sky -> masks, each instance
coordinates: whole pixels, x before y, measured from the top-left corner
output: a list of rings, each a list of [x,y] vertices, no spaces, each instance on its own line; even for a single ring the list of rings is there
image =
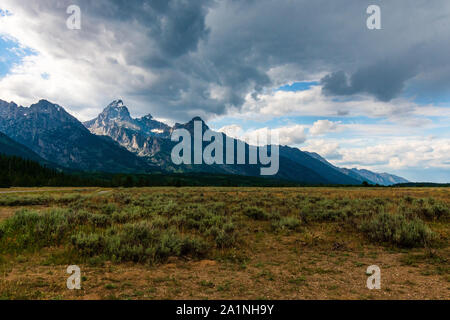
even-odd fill
[[[80,120],[93,119],[111,100],[122,99],[135,117],[149,114],[168,123],[187,121],[199,115],[213,128],[239,138],[248,137],[265,128],[278,131],[281,143],[320,154],[334,164],[343,167],[393,173],[414,181],[450,182],[450,2],[446,0],[399,0],[395,1],[365,0],[278,0],[151,0],[147,1],[17,0],[2,0],[0,4],[0,99],[27,106],[41,99],[47,99],[62,106]],[[381,10],[381,29],[368,29],[366,22],[370,15],[366,11],[369,5],[378,5]],[[66,22],[71,15],[66,12],[70,4],[79,6],[81,13],[81,30],[68,29]]]

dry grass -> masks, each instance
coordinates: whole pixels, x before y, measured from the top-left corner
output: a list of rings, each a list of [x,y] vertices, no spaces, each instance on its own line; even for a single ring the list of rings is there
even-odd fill
[[[71,246],[70,242],[45,246],[36,250],[0,251],[0,298],[7,299],[450,299],[449,242],[449,221],[445,219],[423,219],[437,239],[426,247],[402,248],[392,244],[372,242],[357,226],[359,219],[366,219],[365,214],[378,215],[375,206],[379,205],[386,213],[397,214],[407,202],[416,199],[432,198],[448,207],[450,203],[450,189],[428,188],[272,188],[143,188],[139,189],[119,189],[104,193],[100,189],[65,190],[37,193],[51,198],[45,204],[29,205],[36,193],[0,194],[0,201],[13,196],[23,200],[23,205],[16,201],[14,206],[0,206],[0,219],[10,218],[15,212],[25,208],[43,212],[56,208],[66,210],[88,210],[90,214],[112,214],[106,206],[113,204],[110,209],[121,214],[133,206],[149,209],[151,216],[131,217],[138,220],[153,221],[158,217],[180,217],[186,206],[195,204],[204,206],[231,219],[237,231],[236,241],[228,248],[217,246],[212,237],[197,230],[182,225],[177,227],[180,234],[202,236],[210,245],[208,252],[201,258],[189,255],[171,256],[164,260],[154,263],[113,262],[107,257],[82,258]],[[66,269],[69,264],[78,264],[82,272],[82,290],[74,291],[66,289]],[[382,290],[367,290],[365,269],[372,264],[381,266]],[[287,217],[301,221],[299,228],[273,228],[274,221]],[[267,216],[262,219],[254,219],[242,213],[247,206],[260,208]],[[104,232],[94,229],[88,232]],[[347,219],[339,216],[344,212]],[[332,208],[338,202],[338,209]]]

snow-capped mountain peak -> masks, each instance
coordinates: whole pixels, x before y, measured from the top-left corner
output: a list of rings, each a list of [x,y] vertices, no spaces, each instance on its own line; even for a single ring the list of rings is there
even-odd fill
[[[125,105],[122,100],[115,100],[106,107],[98,117],[90,121],[83,123],[93,134],[110,136],[130,151],[134,152],[141,156],[147,156],[154,153],[154,139],[161,138],[165,138],[169,137],[171,127],[154,119],[151,114],[138,118],[132,118],[127,107]]]
[[[99,116],[98,118],[102,120],[113,121],[131,121],[132,119],[131,117],[128,109],[124,104],[122,100],[115,100],[107,106]]]

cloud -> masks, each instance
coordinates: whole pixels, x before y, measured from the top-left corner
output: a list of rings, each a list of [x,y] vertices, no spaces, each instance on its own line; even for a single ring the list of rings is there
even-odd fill
[[[337,72],[327,75],[320,80],[323,87],[323,92],[328,95],[339,95],[370,94],[382,101],[390,101],[399,95],[405,86],[406,81],[414,77],[417,73],[417,62],[415,58],[407,62],[404,60],[391,60],[387,59],[375,63],[367,67],[360,68],[350,77],[342,71]]]
[[[327,120],[319,120],[314,123],[312,127],[310,128],[309,133],[313,135],[322,135],[326,133],[339,131],[343,128],[340,126],[341,122],[334,122]]]
[[[211,1],[135,1],[131,3],[123,1],[36,1],[22,2],[5,0],[1,5],[11,9],[13,15],[0,19],[0,33],[17,40],[21,46],[34,49],[38,54],[34,57],[30,57],[21,65],[11,69],[9,74],[0,81],[2,97],[27,105],[43,97],[59,103],[75,113],[81,118],[92,117],[114,98],[123,97],[137,114],[143,114],[152,111],[162,117],[167,117],[175,111],[189,107],[188,100],[195,100],[200,91],[191,70],[182,70],[181,64],[189,66],[189,55],[197,50],[200,41],[208,36],[208,29],[204,22]],[[82,30],[67,30],[65,21],[68,17],[65,11],[68,5],[74,3],[80,6],[82,14]],[[39,78],[42,73],[49,74],[48,80]],[[198,98],[200,110],[205,102]]]
[[[278,134],[280,138],[280,144],[285,145],[297,145],[301,144],[306,141],[307,137],[306,133],[305,132],[306,127],[301,125],[294,125],[292,126],[283,127],[275,129],[275,131],[279,133]]]
[[[340,152],[339,147],[339,143],[337,142],[331,142],[321,139],[318,140],[316,139],[312,140],[309,140],[307,144],[301,148],[302,150],[306,151],[315,152],[319,154],[323,157],[330,161],[334,160],[338,160],[342,159],[342,155]]]
[[[263,145],[267,143],[258,140],[271,137],[275,140],[270,142],[273,143],[283,145],[299,145],[306,141],[307,137],[306,130],[306,126],[300,125],[293,125],[270,129],[266,127],[255,129],[244,130],[241,126],[233,124],[221,128],[217,131],[222,132],[231,137],[245,141],[251,144],[256,144]]]
[[[275,117],[288,116],[292,116],[347,117],[356,117],[361,116],[373,118],[386,118],[390,120],[404,123],[413,119],[423,118],[427,113],[423,111],[421,115],[416,113],[422,107],[406,99],[397,99],[387,102],[379,101],[372,97],[367,95],[361,95],[350,100],[346,99],[337,99],[333,97],[326,96],[322,94],[322,85],[313,86],[308,90],[294,92],[282,91],[270,92],[258,95],[258,99],[254,99],[251,95],[247,96],[244,104],[241,109],[233,112],[230,111],[230,115],[234,115],[246,119],[252,119],[267,120]]]
[[[317,139],[310,140],[302,149],[307,151],[316,152],[324,156],[336,165],[340,166],[349,167],[365,168],[377,171],[393,170],[411,168],[433,168],[450,169],[448,161],[448,152],[450,152],[450,140],[445,138],[401,137],[391,137],[390,141],[384,141],[380,142],[375,139],[363,139],[366,141],[348,140],[343,139],[338,141]]]
[[[83,118],[92,116],[115,98],[123,98],[139,116],[150,112],[159,117],[182,121],[197,115],[207,118],[223,115],[246,106],[248,95],[256,100],[269,91],[287,83],[322,80],[324,92],[333,96],[370,95],[383,102],[393,101],[413,83],[422,96],[433,89],[435,94],[449,89],[450,70],[446,52],[450,49],[447,33],[450,23],[445,17],[450,11],[450,4],[444,0],[427,3],[402,0],[382,4],[382,30],[370,31],[365,27],[366,9],[370,1],[350,0],[334,3],[325,0],[309,1],[214,1],[186,0],[110,1],[55,0],[39,1],[3,0],[2,7],[12,15],[0,17],[0,33],[14,38],[23,46],[38,51],[38,56],[29,60],[20,68],[11,70],[8,76],[0,80],[1,98],[11,100],[27,105],[42,97],[58,102]],[[70,3],[80,5],[82,12],[82,30],[67,30],[64,23],[68,16],[65,10]],[[343,106],[334,113],[344,114],[350,110]],[[49,75],[48,80],[37,76],[45,73]]]
[[[216,131],[221,132],[231,137],[238,139],[240,139],[244,137],[244,133],[242,127],[238,125],[234,124],[230,125],[228,125],[221,128]]]

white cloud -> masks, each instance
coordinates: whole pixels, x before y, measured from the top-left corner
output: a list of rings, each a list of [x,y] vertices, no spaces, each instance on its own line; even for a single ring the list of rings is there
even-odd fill
[[[277,131],[280,138],[280,144],[285,145],[297,145],[301,144],[306,141],[307,137],[306,132],[305,133],[306,126],[300,125],[295,125],[291,126],[288,126],[275,129],[273,130]]]
[[[364,168],[376,171],[381,171],[414,168],[435,168],[450,169],[450,164],[448,160],[448,154],[450,154],[450,139],[441,138],[401,137],[392,137],[387,141],[377,141],[373,139],[361,141],[353,140],[311,140],[301,149],[312,152],[316,152],[328,159],[334,164],[338,166]]]
[[[270,142],[282,145],[297,145],[301,144],[306,141],[307,136],[306,131],[307,126],[299,125],[295,125],[282,127],[271,129],[267,128],[267,127],[255,129],[243,130],[241,126],[233,124],[220,128],[218,131],[226,134],[231,137],[238,139],[243,140],[251,144],[264,144],[264,142],[257,140],[266,137],[272,137],[278,140],[278,143],[275,141]]]
[[[310,128],[309,133],[313,135],[322,135],[327,133],[332,132],[342,131],[342,127],[340,126],[341,122],[334,122],[327,120],[319,120],[314,123],[312,127]]]
[[[238,139],[240,139],[244,137],[244,132],[241,126],[234,124],[230,125],[228,125],[221,128],[216,131],[221,132],[222,132],[231,137]]]
[[[427,115],[426,111],[418,105],[405,99],[396,99],[389,102],[378,101],[369,96],[358,96],[351,100],[339,99],[323,95],[321,85],[313,86],[308,90],[292,92],[293,91],[278,91],[262,94],[255,100],[252,95],[247,95],[246,100],[241,111],[239,111],[239,116],[255,120],[266,121],[270,119],[282,116],[309,116],[332,117],[340,116],[355,117],[363,116],[374,118],[386,118],[392,121],[399,122],[406,124],[411,123],[415,126],[420,122],[426,122],[425,115]],[[417,110],[421,110],[420,116]],[[436,112],[433,110],[430,116]],[[231,112],[230,116],[234,116]]]
[[[339,148],[339,142],[331,142],[326,140],[320,139],[314,139],[309,141],[305,146],[301,147],[302,150],[317,153],[326,159],[332,161],[330,160],[341,159],[342,157]]]

